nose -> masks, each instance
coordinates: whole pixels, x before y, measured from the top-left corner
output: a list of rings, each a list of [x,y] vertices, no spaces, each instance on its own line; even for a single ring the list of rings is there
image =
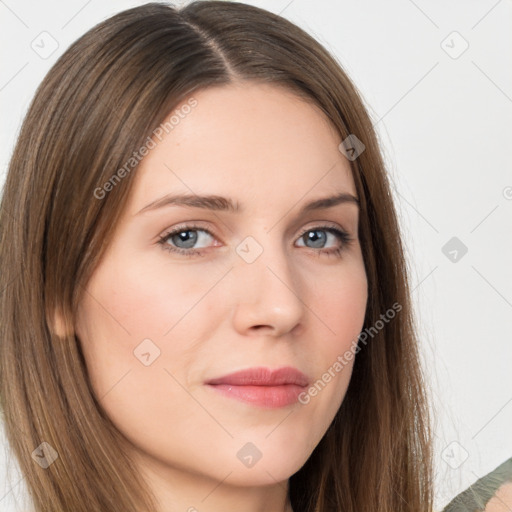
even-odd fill
[[[235,310],[233,319],[235,330],[244,335],[258,333],[265,335],[281,336],[293,330],[297,330],[302,321],[307,307],[304,300],[301,296],[301,288],[300,277],[282,247],[277,242],[271,247],[269,242],[265,246],[259,256],[253,261],[246,259],[238,254],[231,278],[235,284],[233,289],[235,304]]]

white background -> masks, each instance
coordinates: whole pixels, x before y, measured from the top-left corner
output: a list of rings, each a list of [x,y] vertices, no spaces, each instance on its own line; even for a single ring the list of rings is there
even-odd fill
[[[424,361],[431,380],[436,422],[436,511],[440,509],[456,494],[512,456],[512,151],[512,4],[511,0],[453,1],[399,0],[354,2],[334,0],[264,0],[248,2],[280,14],[304,28],[334,53],[363,95],[382,142],[406,241]],[[0,28],[1,52],[0,99],[2,134],[0,141],[0,178],[2,185],[12,148],[24,114],[39,82],[66,48],[93,25],[122,10],[145,2],[84,0],[26,1],[6,0],[0,2]],[[0,510],[8,512],[23,510],[24,482],[3,438],[0,465]],[[469,249],[454,262],[441,249],[454,236]],[[53,54],[40,56],[31,46],[50,49],[51,42],[44,30],[59,44]]]

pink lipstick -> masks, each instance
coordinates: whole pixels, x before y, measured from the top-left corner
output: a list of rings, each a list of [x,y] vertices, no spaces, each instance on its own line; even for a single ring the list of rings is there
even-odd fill
[[[293,404],[298,400],[298,395],[305,390],[309,382],[307,377],[294,367],[288,366],[274,370],[264,367],[251,368],[206,381],[208,386],[226,396],[232,398],[265,408],[278,408]]]

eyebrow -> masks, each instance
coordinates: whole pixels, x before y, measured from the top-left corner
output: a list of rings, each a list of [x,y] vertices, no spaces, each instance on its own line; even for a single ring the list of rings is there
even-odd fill
[[[181,206],[219,211],[225,211],[238,214],[243,212],[243,208],[239,202],[219,195],[207,195],[201,196],[193,194],[168,194],[144,206],[136,215],[161,208],[167,206]],[[359,199],[352,194],[343,192],[333,196],[316,199],[304,205],[301,209],[299,213],[304,214],[311,211],[331,208],[340,204],[354,204],[359,207]]]

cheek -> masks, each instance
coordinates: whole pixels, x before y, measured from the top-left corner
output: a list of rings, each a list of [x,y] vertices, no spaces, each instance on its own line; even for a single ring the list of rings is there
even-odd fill
[[[86,287],[79,309],[77,330],[93,387],[98,395],[102,396],[127,375],[126,380],[137,381],[152,394],[151,389],[162,389],[165,384],[169,384],[170,376],[165,373],[165,368],[175,368],[177,359],[181,368],[185,368],[194,358],[195,345],[194,339],[207,331],[219,313],[208,296],[201,300],[219,277],[210,272],[201,279],[191,279],[192,270],[186,271],[181,266],[149,265],[140,258],[124,259],[123,255],[130,251],[119,251],[111,254],[96,270]],[[148,395],[138,393],[131,398],[135,400]],[[156,372],[164,382],[154,380]]]
[[[130,260],[124,263],[118,258],[112,258],[112,263],[99,268],[87,286],[90,296],[96,299],[96,305],[89,300],[90,324],[92,315],[110,325],[120,338],[129,338],[133,342],[147,338],[161,339],[192,311],[200,296],[209,289],[208,279],[190,279],[192,274],[176,264],[174,269],[164,265],[145,265],[141,262]]]
[[[334,351],[338,354],[340,350],[346,350],[358,337],[363,327],[367,304],[367,279],[363,264],[360,263],[340,268],[340,272],[328,279],[323,277],[321,288],[313,296],[315,311],[319,312],[319,316],[328,329],[330,335],[326,344],[327,349],[332,357]]]
[[[363,264],[361,263],[342,268],[336,278],[324,279],[321,293],[314,295],[315,310],[320,312],[319,316],[328,329],[322,329],[329,334],[317,340],[317,346],[314,351],[318,354],[318,363],[317,367],[319,372],[316,376],[320,380],[317,387],[319,395],[326,395],[316,403],[318,407],[325,408],[325,417],[332,417],[341,403],[349,383],[356,356],[355,351],[359,335],[363,327],[367,304],[367,279]]]
[[[312,342],[308,345],[309,359],[315,363],[316,372],[314,381],[300,402],[309,410],[314,410],[318,418],[322,418],[317,425],[319,433],[328,426],[342,402],[349,384],[356,356],[355,352],[359,335],[363,327],[367,304],[367,279],[362,259],[355,259],[323,274],[316,273],[314,280],[306,283],[308,294],[308,306],[312,312],[310,329]],[[315,329],[322,333],[315,336]]]
[[[151,439],[162,439],[169,435],[170,427],[183,410],[191,413],[180,418],[183,431],[193,431],[197,426],[193,416],[201,414],[198,406],[194,411],[194,402],[180,384],[186,381],[180,369],[187,367],[193,358],[193,348],[190,319],[193,319],[198,329],[198,318],[191,310],[195,291],[186,286],[186,279],[183,273],[175,272],[172,281],[168,275],[164,280],[158,272],[138,272],[136,266],[122,266],[118,259],[115,264],[109,262],[99,267],[90,281],[80,305],[76,330],[81,344],[93,390],[104,410],[120,431],[137,444],[146,445],[147,449],[153,448]],[[125,268],[130,268],[130,272],[123,272]],[[168,337],[163,335],[170,330]]]

